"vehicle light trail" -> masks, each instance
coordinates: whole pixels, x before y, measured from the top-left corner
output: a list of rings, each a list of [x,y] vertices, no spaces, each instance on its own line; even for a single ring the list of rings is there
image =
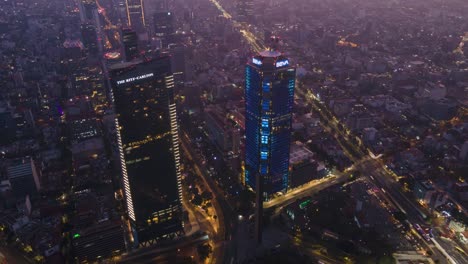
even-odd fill
[[[265,47],[259,39],[251,32],[250,31],[247,26],[234,20],[231,14],[225,10],[217,0],[210,0],[210,2],[214,4],[221,13],[222,13],[223,17],[231,21],[234,27],[237,28],[244,38],[250,45],[255,52],[259,52],[265,50]]]
[[[404,205],[412,219],[411,220],[412,223],[419,222],[418,216],[425,217],[424,213],[407,198],[401,192],[395,185],[398,178],[396,174],[384,166],[383,162],[379,159],[370,159],[364,164],[357,164],[360,159],[368,156],[369,148],[361,149],[359,145],[352,143],[348,135],[349,133],[345,125],[340,122],[310,91],[305,88],[297,87],[296,94],[303,99],[327,121],[327,130],[333,132],[338,143],[342,148],[346,156],[351,160],[354,165],[358,165],[358,170],[363,171],[370,178],[369,172],[373,171],[377,180],[372,179],[371,182],[380,187],[384,192],[385,188],[387,191],[383,193],[384,197],[398,208],[403,209],[402,205]],[[210,0],[220,11],[225,18],[231,20],[234,27],[239,29],[239,32],[243,35],[245,39],[251,46],[254,51],[261,51],[263,47],[252,33],[248,29],[247,27],[233,20],[231,15],[225,10],[217,0]],[[443,247],[438,244],[437,241],[433,240],[436,247],[450,263],[456,263]],[[419,237],[430,251],[431,248],[421,236]],[[465,38],[459,46],[463,47]]]
[[[107,24],[108,29],[117,29],[117,26],[113,25],[109,18],[108,17],[106,13],[106,10],[100,5],[99,0],[96,0],[96,4],[98,8],[98,12],[103,15],[103,17]]]

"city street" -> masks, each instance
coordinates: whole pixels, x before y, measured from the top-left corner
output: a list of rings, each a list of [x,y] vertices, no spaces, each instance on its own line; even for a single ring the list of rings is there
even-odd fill
[[[236,232],[236,223],[232,220],[236,217],[232,207],[227,201],[223,191],[216,184],[213,179],[206,174],[206,169],[197,155],[195,155],[189,138],[186,133],[182,132],[181,143],[182,149],[190,160],[194,161],[194,170],[202,179],[206,186],[213,195],[212,203],[217,216],[216,220],[212,218],[208,218],[215,230],[217,230],[214,240],[213,257],[214,263],[224,263],[226,261],[231,259],[230,255],[233,251],[231,242],[225,240],[230,240],[232,233]]]
[[[468,264],[468,0],[70,0],[25,1],[3,0],[0,9],[0,263],[57,263],[278,264],[366,264],[413,263],[426,264]]]
[[[344,173],[340,173],[337,175],[331,175],[325,178],[317,180],[314,180],[302,186],[290,191],[283,195],[274,198],[264,203],[264,208],[266,209],[274,207],[283,207],[288,205],[299,199],[301,199],[304,197],[309,196],[313,193],[315,193],[334,185],[344,183],[350,177]]]
[[[169,244],[168,246],[161,245],[157,247],[147,248],[143,248],[131,254],[122,257],[121,261],[118,263],[146,263],[146,261],[153,262],[148,260],[154,260],[152,259],[161,260],[172,259],[176,255],[180,256],[184,256],[185,251],[189,252],[193,247],[199,244],[207,242],[209,239],[207,235],[200,234],[192,237],[182,238],[181,241],[177,241]]]
[[[396,175],[392,172],[388,170],[378,158],[370,159],[366,159],[370,151],[362,148],[362,145],[356,145],[355,140],[350,140],[348,129],[342,124],[325,107],[311,92],[303,87],[296,87],[296,95],[310,104],[314,113],[318,113],[325,122],[320,122],[324,129],[331,132],[330,134],[334,135],[347,157],[355,164],[357,169],[384,192],[384,197],[407,215],[411,229],[416,224],[421,224],[426,216],[418,206],[407,198],[395,181]],[[271,207],[285,202],[291,199],[298,199],[301,194],[310,188],[316,187],[312,182],[310,185],[291,192],[282,197],[278,197],[269,202],[265,203],[265,208]],[[436,247],[427,243],[417,232],[413,232],[419,237],[420,242],[426,245],[427,250],[435,253],[435,258],[445,262],[456,263],[442,246]],[[251,32],[244,28],[238,30],[252,47],[253,51],[259,52],[262,48]],[[225,18],[232,20],[232,16],[223,8],[219,2],[215,0],[211,0],[220,11]],[[466,263],[466,261],[459,256],[459,263]],[[366,161],[357,163],[364,158]]]
[[[425,215],[420,209],[403,194],[401,189],[395,181],[396,175],[390,171],[383,165],[379,159],[368,158],[366,162],[355,165],[359,171],[383,191],[385,198],[406,214],[410,223],[411,230],[415,224],[422,224],[424,219]],[[304,92],[300,90],[297,93],[312,106],[313,111],[320,114],[319,115],[328,122],[321,122],[322,126],[333,132],[339,142],[346,142],[346,145],[342,144],[344,150],[350,160],[354,162],[367,157],[368,154],[363,152],[360,147],[351,140],[346,132],[339,128],[339,120],[333,117],[330,113],[317,99],[310,91]],[[465,263],[466,259],[459,253],[456,261],[447,253],[447,249],[430,244],[413,229],[413,233],[418,237],[420,242],[425,245],[427,250],[432,252],[435,258],[446,263]],[[351,151],[356,154],[352,156]]]

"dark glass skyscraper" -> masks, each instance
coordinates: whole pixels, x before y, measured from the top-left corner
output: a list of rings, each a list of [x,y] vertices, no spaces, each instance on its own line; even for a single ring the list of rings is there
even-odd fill
[[[95,26],[92,24],[82,24],[81,27],[81,35],[83,44],[86,49],[87,52],[94,55],[98,53],[99,49],[99,46],[97,32]]]
[[[79,1],[78,2],[78,7],[80,11],[80,19],[82,23],[95,23],[98,18],[98,11],[97,7],[96,0],[81,0]]]
[[[91,54],[97,54],[97,52],[102,52],[102,46],[99,40],[102,35],[101,21],[101,17],[99,14],[97,5],[96,0],[81,0],[77,2],[80,11],[81,29],[82,40],[85,47],[87,51]]]
[[[256,190],[256,175],[259,174],[263,181],[263,196],[266,200],[273,194],[280,191],[284,191],[288,188],[289,170],[289,153],[291,133],[291,125],[295,83],[295,69],[289,65],[289,60],[276,51],[270,50],[261,52],[247,63],[246,72],[245,95],[246,106],[245,121],[246,128],[245,155],[245,183],[253,189]]]
[[[176,109],[173,92],[174,83],[171,71],[170,58],[167,56],[144,62],[136,61],[111,66],[111,79],[113,95],[117,117],[116,122],[118,129],[118,140],[123,178],[123,186],[128,214],[134,230],[134,236],[135,242],[141,245],[152,244],[157,238],[176,235],[182,232],[181,209],[181,202],[182,196],[179,163],[178,127]]]
[[[40,188],[40,182],[38,173],[33,159],[29,157],[24,157],[26,158],[17,159],[13,161],[7,168],[7,172],[8,178],[10,182],[13,193],[16,197],[22,199],[29,195],[31,197],[36,194]]]
[[[130,28],[122,28],[121,33],[122,51],[124,52],[122,52],[126,61],[130,61],[138,57],[139,53],[138,46],[138,37],[136,31]]]
[[[174,16],[172,12],[166,11],[162,11],[160,12],[156,12],[154,15],[154,31],[155,35],[161,39],[162,45],[165,49],[169,45],[172,40],[172,38],[171,38],[175,32],[174,25]]]

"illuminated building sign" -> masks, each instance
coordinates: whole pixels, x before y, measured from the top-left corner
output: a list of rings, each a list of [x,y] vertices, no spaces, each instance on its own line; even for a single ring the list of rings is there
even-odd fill
[[[252,61],[253,64],[261,66],[259,65],[262,65],[262,61],[256,58],[253,58]]]
[[[134,77],[129,78],[122,80],[117,81],[117,85],[119,85],[133,82],[139,80],[145,79],[151,77],[155,76],[154,75],[153,73],[149,73],[147,74],[146,74]]]
[[[311,203],[311,199],[309,199],[305,201],[300,203],[299,205],[300,209],[304,209],[305,208]]]
[[[276,68],[283,67],[289,65],[289,61],[287,60],[283,60],[281,61],[277,61],[276,64]]]

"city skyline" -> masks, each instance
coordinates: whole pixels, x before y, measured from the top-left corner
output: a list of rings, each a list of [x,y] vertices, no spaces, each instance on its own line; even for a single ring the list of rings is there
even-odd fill
[[[461,264],[468,263],[468,5],[465,0],[95,0],[3,0],[0,5],[0,263],[144,263],[205,264],[278,263],[377,264]]]

